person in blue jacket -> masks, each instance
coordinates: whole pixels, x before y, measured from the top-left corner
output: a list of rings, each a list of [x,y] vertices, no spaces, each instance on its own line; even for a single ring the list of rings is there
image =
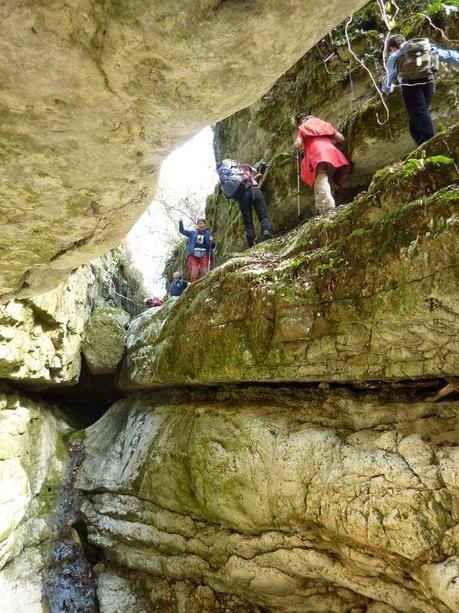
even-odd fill
[[[388,38],[386,47],[389,54],[386,66],[386,73],[382,89],[385,94],[392,94],[396,85],[401,87],[404,103],[410,118],[409,129],[411,135],[418,146],[434,136],[435,131],[429,111],[435,89],[435,71],[427,75],[417,79],[404,79],[398,74],[397,61],[403,52],[403,47],[407,41],[403,35],[395,34]],[[429,42],[430,50],[440,61],[459,64],[459,51],[443,49]]]
[[[170,297],[177,298],[184,292],[188,285],[188,281],[181,278],[181,273],[178,271],[174,271],[172,277],[172,281],[169,286],[168,293]]]
[[[206,228],[206,223],[204,219],[198,219],[197,223],[196,230],[186,230],[183,225],[183,221],[179,220],[179,232],[188,238],[188,245],[187,256],[189,276],[191,283],[205,275],[209,270],[211,252],[214,247],[213,237],[210,230]]]

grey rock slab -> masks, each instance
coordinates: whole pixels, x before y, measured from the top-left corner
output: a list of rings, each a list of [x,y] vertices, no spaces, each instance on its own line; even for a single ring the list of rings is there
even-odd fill
[[[19,611],[37,613],[42,610],[42,570],[47,561],[48,554],[46,546],[52,535],[51,525],[67,464],[67,457],[62,436],[70,431],[55,409],[42,402],[35,402],[2,387],[0,394],[0,583],[2,598],[2,610],[8,613]]]

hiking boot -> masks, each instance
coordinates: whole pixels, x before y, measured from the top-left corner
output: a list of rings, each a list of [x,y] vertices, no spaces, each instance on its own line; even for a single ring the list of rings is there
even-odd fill
[[[273,238],[273,234],[269,231],[268,230],[264,230],[263,233],[263,235],[265,239],[269,239]]]

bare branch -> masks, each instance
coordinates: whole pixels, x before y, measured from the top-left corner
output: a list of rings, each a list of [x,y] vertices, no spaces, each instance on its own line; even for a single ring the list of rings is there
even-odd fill
[[[459,42],[459,40],[453,39],[448,38],[444,31],[439,27],[434,24],[429,16],[425,14],[421,13],[419,14],[426,19],[429,23],[431,27],[440,32],[442,37],[446,40],[450,42]]]
[[[352,48],[349,37],[348,33],[348,29],[352,21],[353,17],[353,12],[346,23],[345,28],[345,34],[347,46],[349,51],[354,58],[366,71],[369,75],[372,82],[378,94],[382,104],[386,112],[386,118],[382,123],[380,120],[377,111],[376,114],[376,118],[379,125],[383,125],[390,119],[390,115],[388,107],[372,73],[362,60],[356,55]]]

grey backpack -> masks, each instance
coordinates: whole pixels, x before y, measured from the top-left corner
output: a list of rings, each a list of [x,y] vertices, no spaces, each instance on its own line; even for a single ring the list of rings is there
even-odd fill
[[[403,81],[407,81],[425,79],[432,79],[435,73],[439,68],[439,62],[438,53],[432,49],[428,38],[420,38],[407,40],[400,49],[396,61],[396,68],[397,74]]]

